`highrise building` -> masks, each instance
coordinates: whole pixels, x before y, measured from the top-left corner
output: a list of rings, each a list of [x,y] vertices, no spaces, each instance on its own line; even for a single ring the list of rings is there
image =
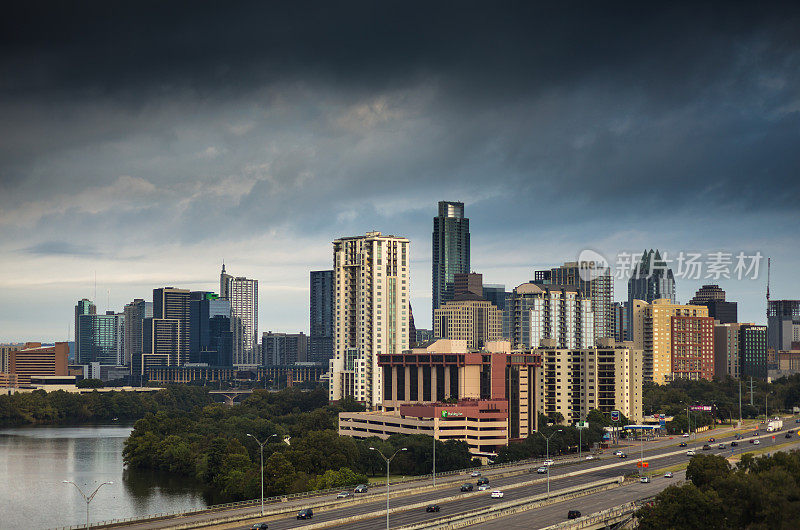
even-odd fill
[[[466,340],[468,349],[477,349],[483,347],[486,342],[502,340],[502,311],[472,291],[461,291],[450,300],[434,311],[434,336],[438,338],[460,340]]]
[[[668,299],[673,305],[676,301],[676,287],[673,273],[661,256],[658,250],[650,250],[644,252],[628,281],[628,328],[632,333],[632,309],[634,300],[639,300],[650,303],[658,299]],[[629,336],[629,340],[633,337]]]
[[[107,311],[105,315],[85,314],[78,315],[78,323],[80,332],[76,345],[77,356],[76,360],[78,364],[98,363],[102,365],[124,366],[124,314]]]
[[[739,329],[741,324],[737,323],[719,323],[717,320],[714,327],[714,376],[723,380],[727,375],[734,378],[740,378],[740,371],[739,360],[740,355],[739,346]]]
[[[170,366],[178,366],[189,362],[190,315],[189,304],[192,291],[170,287],[153,289],[153,318],[157,320],[177,320],[177,328],[172,325],[159,325],[152,329],[156,331],[169,329],[170,338],[163,341],[156,336],[156,341],[165,345],[168,341],[172,340],[173,329],[177,329],[178,339],[178,349],[170,355]],[[150,353],[154,353],[159,348],[151,349]]]
[[[8,373],[13,375],[12,380],[21,385],[31,384],[31,377],[41,377],[67,375],[67,360],[69,347],[66,342],[57,342],[49,346],[45,346],[37,342],[31,342],[18,349],[9,351]]]
[[[333,254],[335,286],[335,355],[330,364],[331,376],[329,390],[330,400],[338,400],[350,395],[373,409],[382,402],[381,372],[376,362],[380,353],[398,353],[409,348],[409,300],[411,279],[410,260],[410,244],[407,238],[383,235],[379,232],[369,232],[365,235],[338,239],[333,242]]]
[[[220,276],[220,297],[230,301],[232,314],[232,328],[234,340],[233,365],[243,367],[254,367],[261,364],[260,354],[258,344],[258,281],[242,277],[234,277],[226,273],[224,263]]]
[[[308,353],[309,337],[303,333],[290,334],[286,333],[274,333],[270,331],[262,334],[262,347],[263,361],[265,366],[273,366],[290,365],[300,362],[308,362]]]
[[[474,273],[460,273],[454,274],[454,286],[453,291],[454,297],[461,294],[471,294],[484,299],[483,289],[482,274]]]
[[[134,358],[140,359],[143,349],[143,323],[144,319],[153,317],[153,303],[140,299],[135,299],[130,303],[125,305],[123,312],[125,324],[124,327],[124,342],[123,349],[125,366],[131,366]]]
[[[78,301],[74,309],[74,333],[76,353],[75,357],[76,359],[85,358],[89,356],[88,352],[82,355],[79,349],[79,345],[81,342],[81,331],[79,319],[79,316],[84,315],[96,315],[96,305],[91,301],[85,298]],[[82,341],[86,344],[86,340]]]
[[[438,204],[438,216],[433,219],[432,254],[432,311],[438,308],[445,302],[452,299],[454,292],[454,274],[470,273],[470,244],[469,219],[464,216],[464,203],[441,201]]]
[[[612,305],[612,312],[614,323],[614,338],[616,342],[620,342],[627,341],[630,335],[628,331],[628,324],[626,304],[621,302],[614,302]]]
[[[20,349],[26,345],[23,343],[4,343],[0,345],[0,373],[9,373],[9,360],[11,351],[16,351]]]
[[[594,328],[594,316],[591,299],[583,295],[577,287],[569,286],[538,284],[529,282],[515,288],[508,299],[505,315],[508,319],[511,339],[514,349],[537,348],[545,340],[556,340],[556,347],[561,349],[590,348],[595,345]]]
[[[800,300],[769,300],[767,311],[768,339],[767,347],[775,352],[783,350],[792,350],[792,342],[797,342],[800,338]]]
[[[191,292],[189,304],[190,313],[189,342],[189,362],[206,364],[210,366],[232,366],[233,346],[233,334],[231,330],[231,305],[229,300],[221,299],[217,294],[209,292]]]
[[[181,339],[181,320],[151,317],[143,320],[143,352],[140,358],[133,357],[131,369],[131,374],[138,377],[147,375],[147,368],[156,367],[178,366],[184,363],[180,363]]]
[[[705,305],[708,309],[709,317],[713,318],[723,324],[737,322],[738,318],[737,303],[726,301],[726,292],[717,285],[703,285],[696,293],[694,297],[689,301],[689,305]]]
[[[484,284],[482,287],[483,297],[502,311],[504,311],[506,307],[506,298],[510,293],[505,290],[505,285],[499,284]]]
[[[613,338],[615,333],[615,323],[612,309],[613,295],[613,284],[610,267],[603,267],[592,261],[584,261],[580,262],[566,262],[562,266],[545,271],[534,271],[535,283],[555,285],[563,285],[577,287],[584,295],[592,300],[595,326],[595,338]]]
[[[657,299],[651,304],[641,300],[631,301],[632,323],[630,330],[633,335],[634,348],[644,350],[644,380],[662,384],[670,381],[674,378],[712,379],[714,370],[714,335],[713,320],[709,316],[706,306],[698,306],[674,304],[669,299]]]
[[[768,330],[766,326],[751,324],[741,324],[739,328],[739,356],[740,374],[742,378],[750,377],[757,378],[766,379],[768,371],[767,346],[767,340]]]
[[[310,315],[309,362],[322,362],[327,365],[329,361],[333,356],[334,312],[334,287],[333,270],[310,271]],[[265,365],[268,360],[264,359]]]

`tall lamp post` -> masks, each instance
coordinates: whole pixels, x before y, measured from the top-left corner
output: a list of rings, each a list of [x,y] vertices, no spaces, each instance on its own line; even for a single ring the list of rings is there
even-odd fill
[[[249,433],[247,433],[247,436],[253,438],[260,447],[261,478],[261,502],[260,513],[262,517],[264,514],[264,474],[263,455],[263,451],[264,445],[269,442],[271,438],[277,436],[277,433],[271,435],[264,440],[264,442],[260,442],[256,437]]]
[[[539,434],[546,440],[546,460],[549,460],[549,443],[550,439],[558,433],[563,432],[563,429],[558,429],[552,433],[548,436],[546,436],[542,433],[538,431],[535,431]],[[550,467],[549,462],[546,466],[547,470],[547,496],[549,499],[550,491]]]
[[[432,467],[432,471],[433,485],[435,488],[436,484],[436,443],[435,432],[433,436],[432,435],[433,440],[433,444]]]
[[[94,492],[87,496],[77,484],[72,481],[66,480],[62,480],[63,483],[71,484],[76,487],[86,503],[86,528],[88,529],[90,525],[89,520],[89,505],[101,487],[107,484],[114,484],[110,481],[101,483],[94,491]]]
[[[389,489],[390,463],[399,452],[403,451],[407,451],[407,448],[402,448],[397,450],[392,456],[387,458],[381,451],[373,447],[369,447],[369,450],[375,451],[385,460],[386,464],[387,473],[386,484],[386,526],[387,530],[389,530]]]

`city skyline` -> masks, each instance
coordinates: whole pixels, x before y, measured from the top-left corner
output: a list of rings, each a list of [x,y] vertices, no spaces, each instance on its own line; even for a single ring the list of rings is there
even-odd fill
[[[375,230],[407,236],[414,244],[412,298],[419,327],[430,329],[431,222],[439,200],[464,202],[470,221],[471,268],[508,289],[532,279],[533,270],[557,267],[588,248],[610,256],[622,251],[640,255],[643,250],[754,253],[772,257],[772,298],[800,299],[800,286],[793,274],[800,260],[797,242],[800,153],[800,103],[795,88],[800,78],[797,6],[638,6],[591,5],[579,10],[529,5],[490,11],[466,2],[457,12],[443,4],[396,11],[388,6],[320,7],[319,16],[309,18],[300,6],[232,5],[223,14],[205,5],[165,7],[155,18],[133,4],[112,15],[89,4],[45,9],[20,4],[8,10],[0,59],[3,144],[0,148],[0,265],[1,275],[0,340],[65,340],[75,300],[93,298],[99,313],[115,310],[161,286],[214,291],[219,264],[260,281],[259,329],[308,333],[308,271],[330,269],[329,245],[335,238]],[[718,283],[739,306],[740,321],[766,322],[764,262],[759,281],[676,280],[678,301],[686,302],[703,283]],[[614,300],[625,300],[625,285],[616,279]],[[182,38],[176,38],[173,20],[184,20]]]

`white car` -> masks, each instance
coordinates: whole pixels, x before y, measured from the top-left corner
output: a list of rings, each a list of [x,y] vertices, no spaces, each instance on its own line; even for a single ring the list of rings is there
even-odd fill
[[[492,491],[491,496],[493,498],[503,498],[504,494],[503,492],[499,490],[494,490],[496,491]]]
[[[760,440],[757,439],[753,441],[754,445],[758,445],[760,444]]]
[[[542,466],[537,469],[537,473],[540,474],[546,474],[548,471],[548,467],[544,466]]]
[[[616,456],[620,456],[624,453],[622,452],[624,451],[618,450],[613,453],[615,457]]]
[[[686,452],[686,456],[695,456],[696,454],[696,452],[695,451],[690,449]]]
[[[546,460],[543,463],[544,466],[550,466],[554,465],[554,461],[550,459]]]
[[[481,472],[477,471],[473,471],[471,474],[471,477],[479,477],[481,476]]]
[[[683,433],[682,436],[683,438],[687,438],[691,436],[687,433]]]
[[[592,460],[596,458],[592,455],[590,455],[586,457],[585,460]]]
[[[664,478],[673,478],[673,473],[671,472],[667,472],[664,474]]]
[[[479,492],[480,491],[484,491],[490,488],[489,487],[487,484],[483,484],[478,487]]]

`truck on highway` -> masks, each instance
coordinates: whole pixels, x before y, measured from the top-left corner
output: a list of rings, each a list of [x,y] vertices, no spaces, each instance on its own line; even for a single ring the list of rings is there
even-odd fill
[[[774,432],[779,430],[783,428],[783,423],[781,419],[773,419],[768,421],[766,429],[767,432]]]

